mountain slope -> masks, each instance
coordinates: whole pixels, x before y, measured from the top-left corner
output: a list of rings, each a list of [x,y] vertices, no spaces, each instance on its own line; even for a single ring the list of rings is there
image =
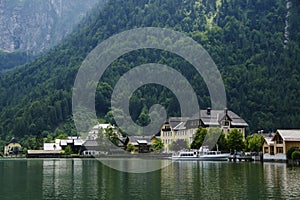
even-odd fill
[[[213,58],[220,70],[225,83],[228,100],[228,108],[242,116],[250,125],[251,132],[261,129],[272,131],[278,128],[299,128],[300,107],[299,102],[299,70],[300,64],[299,55],[299,33],[298,18],[300,10],[299,2],[295,0],[291,1],[292,7],[287,9],[285,0],[266,0],[262,1],[252,0],[245,1],[227,0],[213,2],[208,0],[195,0],[191,1],[173,0],[160,1],[136,0],[112,0],[107,2],[101,10],[96,11],[82,22],[75,31],[61,44],[39,59],[21,69],[17,69],[0,78],[0,86],[1,97],[0,105],[1,109],[0,116],[1,129],[0,134],[3,138],[8,135],[20,136],[35,134],[41,131],[52,132],[70,119],[71,113],[71,90],[78,69],[87,54],[100,42],[116,33],[136,27],[145,27],[150,26],[165,27],[184,32],[203,45]],[[96,106],[99,117],[111,120],[109,112],[111,91],[114,85],[120,76],[133,67],[143,63],[156,62],[169,65],[177,69],[188,78],[199,96],[200,105],[204,108],[210,105],[208,93],[204,82],[187,63],[177,56],[164,52],[152,50],[142,50],[133,52],[115,61],[99,85],[96,100]],[[131,109],[133,119],[142,124],[147,124],[147,108],[154,103],[161,103],[166,106],[170,116],[178,114],[178,104],[171,92],[165,88],[145,86],[133,95],[131,104],[136,103],[135,107]],[[287,29],[289,33],[288,42],[285,37],[287,20],[289,24]],[[64,130],[71,129],[68,125]]]
[[[1,36],[0,41],[0,49],[11,52],[13,51],[20,50],[38,53],[50,48],[65,36],[70,33],[74,25],[75,25],[85,16],[86,12],[92,8],[99,0],[87,0],[83,1],[77,0],[63,0],[65,1],[58,0],[54,1],[48,0],[41,1],[23,0],[0,0],[0,32]]]

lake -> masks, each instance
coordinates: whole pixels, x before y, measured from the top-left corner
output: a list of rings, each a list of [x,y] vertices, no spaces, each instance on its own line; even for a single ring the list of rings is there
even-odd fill
[[[162,169],[147,173],[133,173],[121,172],[108,167],[95,159],[9,159],[0,159],[0,200],[9,199],[74,199],[78,200],[83,199],[106,199],[121,200],[125,199],[138,200],[179,199],[267,199],[295,199],[299,198],[300,192],[299,182],[300,178],[300,167],[292,167],[282,163],[267,163],[243,162],[238,163],[224,162],[204,162],[198,161],[174,162]]]

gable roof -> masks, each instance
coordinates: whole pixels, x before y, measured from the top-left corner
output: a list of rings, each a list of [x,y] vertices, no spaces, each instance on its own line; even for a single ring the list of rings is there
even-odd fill
[[[13,137],[10,141],[6,143],[6,146],[12,143],[18,143],[18,141]]]
[[[170,117],[167,122],[170,126],[173,130],[174,129],[179,128],[179,125],[184,125],[185,123],[189,118],[187,117]]]
[[[174,127],[174,130],[184,130],[187,128],[185,127],[186,121],[183,121],[181,122]]]
[[[182,130],[186,129],[185,125],[189,118],[187,117],[169,117],[167,121],[166,120],[162,126],[161,130],[166,131],[170,131],[172,129],[176,131],[178,130]],[[156,136],[160,136],[160,131],[155,135]],[[164,126],[169,125],[169,127],[167,128]]]
[[[97,141],[95,140],[86,140],[83,144],[84,147],[98,147],[99,145]]]
[[[145,136],[141,135],[139,136],[128,136],[128,137],[131,143],[132,142],[137,142],[138,140],[142,141],[151,142],[151,141],[153,137],[154,136]]]
[[[209,110],[211,112],[208,112],[208,110],[201,110],[199,111],[201,112],[194,114],[194,116],[189,120],[201,120],[205,126],[219,126],[222,120],[227,116],[230,121],[232,126],[245,127],[249,126],[248,125],[242,118],[232,111],[228,110]]]
[[[275,139],[276,135],[280,135],[281,137],[284,141],[300,141],[300,129],[296,130],[298,129],[290,130],[286,130],[278,129],[276,132],[276,133],[272,139],[273,142]]]
[[[268,144],[266,145],[273,146],[274,146],[274,142],[272,141],[272,137],[264,137],[264,141]]]
[[[263,143],[265,142],[268,144],[266,145],[273,146],[274,146],[274,141],[272,140],[275,134],[276,133],[269,132],[271,133],[262,133],[263,139],[264,137]]]

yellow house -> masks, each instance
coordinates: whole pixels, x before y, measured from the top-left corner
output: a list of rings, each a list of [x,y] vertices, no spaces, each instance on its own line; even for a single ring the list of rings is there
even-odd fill
[[[13,138],[7,143],[6,144],[4,148],[4,156],[15,155],[20,153],[22,148],[22,147],[15,138]]]
[[[274,143],[274,154],[286,154],[289,149],[292,148],[300,149],[300,130],[277,130],[272,140]]]
[[[176,117],[170,117],[162,126],[160,132],[160,138],[162,141],[164,145],[164,150],[167,152],[169,152],[169,145],[173,143],[172,142],[176,140],[181,139],[188,141],[190,143],[191,143],[193,139],[193,135],[194,131],[188,130],[187,131],[185,125],[188,118]]]
[[[268,154],[270,155],[274,155],[274,142],[272,140],[273,136],[271,137],[264,137],[263,145],[262,146],[262,150],[264,155]]]
[[[248,125],[243,119],[233,112],[227,109],[221,110],[213,110],[209,108],[205,110],[199,110],[194,116],[190,117],[172,117],[167,120],[162,126],[160,132],[160,137],[164,145],[165,151],[168,152],[169,150],[169,146],[172,142],[180,139],[184,140],[189,144],[191,144],[194,138],[194,134],[199,127],[207,128],[212,127],[220,127],[225,134],[226,135],[230,130],[235,128],[242,132],[244,140],[245,138],[245,130]]]

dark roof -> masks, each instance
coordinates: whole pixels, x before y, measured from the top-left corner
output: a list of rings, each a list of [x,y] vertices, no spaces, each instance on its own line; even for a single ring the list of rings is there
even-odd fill
[[[152,138],[156,137],[154,136],[128,136],[129,141],[128,142],[130,141],[131,144],[136,145],[142,144],[144,143],[148,143],[146,144],[151,145],[152,143]]]
[[[139,140],[146,140],[147,142],[151,142],[151,141],[153,137],[154,136],[128,136],[130,142],[132,143],[133,142],[137,142]]]
[[[97,147],[98,146],[98,142],[95,140],[86,140],[83,144],[84,147]]]
[[[11,143],[18,143],[18,142],[14,137],[7,143],[5,144],[8,145]]]
[[[173,129],[177,127],[179,125],[185,124],[185,122],[190,118],[184,117],[170,117],[168,120],[168,122]]]
[[[231,122],[231,125],[234,126],[241,127],[245,127],[249,125],[239,116],[233,112],[229,110],[210,110],[210,113],[205,110],[200,110],[200,112],[193,115],[193,117],[189,120],[201,120],[205,126],[218,126],[220,125],[220,121],[226,117],[227,116]]]
[[[96,140],[87,140],[83,143],[82,148],[83,146],[83,150],[94,150],[98,151],[101,150],[100,146]]]

